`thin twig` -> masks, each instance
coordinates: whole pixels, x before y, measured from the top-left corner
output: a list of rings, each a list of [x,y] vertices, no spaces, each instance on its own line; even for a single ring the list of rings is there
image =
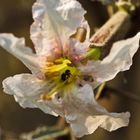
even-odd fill
[[[57,122],[56,127],[61,129],[64,128],[66,123],[64,118],[63,117],[59,117],[58,121]]]
[[[106,84],[105,82],[101,84],[97,91],[95,98],[97,101],[99,99],[102,93],[102,91],[103,91]]]
[[[115,93],[116,95],[120,95],[128,98],[139,103],[140,103],[140,96],[137,96],[136,93],[134,93],[127,91],[123,89],[118,88],[110,86],[106,86],[105,89],[105,90]]]
[[[70,134],[71,140],[77,140],[77,139],[73,134],[72,130],[70,128]]]

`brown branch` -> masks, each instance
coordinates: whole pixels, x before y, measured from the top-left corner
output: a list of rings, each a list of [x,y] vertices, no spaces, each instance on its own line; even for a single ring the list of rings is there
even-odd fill
[[[72,131],[70,127],[70,136],[71,140],[76,140],[78,139],[74,136]]]
[[[119,11],[111,17],[91,38],[91,42],[93,43],[93,47],[99,47],[103,50],[102,57],[102,58],[106,56],[109,52],[111,47],[114,42],[124,38],[127,32],[129,31],[131,23],[131,15],[126,12],[122,11]]]
[[[115,87],[110,86],[106,86],[105,89],[107,91],[109,91],[117,95],[121,95],[122,96],[127,97],[127,98],[137,102],[140,103],[140,96],[139,96],[135,93],[129,92],[131,91],[126,91],[126,90]]]
[[[65,127],[66,123],[65,119],[63,117],[59,117],[57,123],[56,124],[56,128],[57,128],[61,129]]]

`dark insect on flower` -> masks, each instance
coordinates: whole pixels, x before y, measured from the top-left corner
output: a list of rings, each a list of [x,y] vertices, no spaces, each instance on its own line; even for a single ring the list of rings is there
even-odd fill
[[[61,80],[66,81],[70,76],[71,75],[70,70],[66,70],[61,76]]]

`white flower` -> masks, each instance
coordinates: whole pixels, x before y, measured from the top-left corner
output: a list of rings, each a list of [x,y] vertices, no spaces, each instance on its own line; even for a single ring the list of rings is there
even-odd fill
[[[33,53],[29,47],[25,47],[25,42],[23,38],[17,38],[11,34],[0,34],[0,45],[10,53],[19,59],[31,70],[32,74],[21,74],[9,77],[3,81],[4,92],[14,96],[16,101],[23,107],[38,108],[49,114],[57,116],[59,115],[66,118],[66,120],[71,126],[74,133],[78,138],[86,134],[92,134],[99,126],[109,131],[115,130],[121,127],[127,126],[129,122],[129,118],[130,114],[128,112],[124,113],[109,113],[105,108],[101,106],[95,101],[94,96],[93,89],[102,82],[110,80],[115,77],[118,72],[129,69],[132,63],[132,58],[139,46],[140,33],[135,36],[135,37],[115,43],[112,48],[110,54],[105,59],[96,61],[90,60],[86,63],[82,63],[81,60],[85,57],[89,47],[89,27],[84,17],[85,11],[76,0],[38,0],[33,6],[33,14],[34,22],[31,27],[31,38],[35,46],[36,54]],[[69,37],[73,35],[78,27],[84,27],[87,31],[87,36],[85,42],[81,43]]]

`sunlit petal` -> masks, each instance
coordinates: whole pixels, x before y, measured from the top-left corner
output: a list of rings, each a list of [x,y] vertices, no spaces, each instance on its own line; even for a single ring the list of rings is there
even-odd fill
[[[75,33],[77,28],[80,27],[85,27],[88,31],[88,35],[89,33],[89,27],[87,23],[84,18],[85,10],[82,8],[80,3],[75,0],[37,0],[33,7],[33,14],[34,22],[31,27],[31,38],[34,42],[37,54],[42,55],[46,54],[51,56],[54,55],[58,57],[63,50],[63,47],[71,35]]]
[[[7,33],[3,34],[5,33],[1,34],[0,35],[0,46],[13,55],[20,60],[34,73],[38,73],[39,65],[37,60],[37,56],[34,54],[33,53],[31,49],[27,47],[25,47],[25,42],[24,38],[18,38],[11,34],[5,34]]]
[[[82,42],[82,43],[73,38],[69,40],[69,47],[65,47],[67,48],[66,55],[67,57],[71,59],[74,63],[79,62],[85,54],[89,48],[90,43],[88,41]]]
[[[39,102],[37,101],[40,99],[40,95],[43,93],[47,93],[47,92],[49,89],[49,84],[45,81],[40,80],[33,76],[34,75],[28,74],[21,74],[19,75],[14,75],[16,76],[6,78],[3,82],[3,84],[4,92],[6,93],[14,96],[17,103],[18,102],[22,107],[27,108],[25,107],[35,108],[39,108],[45,112],[53,115],[58,115],[52,111],[46,104],[47,103]]]
[[[109,113],[105,108],[100,105],[95,101],[93,91],[91,86],[87,85],[85,85],[85,86],[78,89],[75,89],[70,95],[69,93],[67,99],[65,102],[65,115],[67,122],[69,122],[72,128],[73,132],[76,136],[80,137],[86,134],[90,134],[94,132],[98,127],[101,127],[109,131],[112,131],[117,129],[121,127],[127,126],[129,122],[130,113],[129,112],[123,113]]]
[[[140,33],[137,34],[137,35],[129,39],[124,40],[116,42],[112,47],[112,48],[109,55],[101,61],[89,61],[86,66],[81,66],[81,70],[83,73],[87,73],[92,75],[95,81],[99,82],[101,83],[112,79],[121,71],[125,71],[129,69],[132,64],[132,59],[134,55],[138,49],[139,47]]]

